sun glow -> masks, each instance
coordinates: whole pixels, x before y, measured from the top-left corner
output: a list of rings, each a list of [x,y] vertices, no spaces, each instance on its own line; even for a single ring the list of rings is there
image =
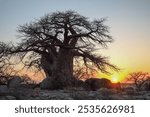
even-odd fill
[[[122,83],[126,82],[126,78],[129,72],[128,70],[123,70],[125,71],[115,72],[112,71],[111,74],[104,74],[100,72],[99,72],[93,77],[101,78],[105,78],[109,79],[112,83],[118,83],[118,82]]]
[[[111,79],[112,82],[115,83],[119,82],[119,77],[113,76]]]

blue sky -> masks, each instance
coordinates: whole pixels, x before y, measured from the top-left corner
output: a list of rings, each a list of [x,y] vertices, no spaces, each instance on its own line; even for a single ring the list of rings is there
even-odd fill
[[[123,31],[120,34],[124,32],[124,29],[128,29],[137,32],[137,31],[141,31],[136,29],[140,27],[146,30],[142,32],[147,32],[148,30],[148,24],[150,27],[150,1],[148,0],[93,0],[41,0],[0,0],[0,39],[5,41],[15,39],[16,34],[17,26],[34,20],[36,18],[38,18],[42,16],[47,13],[58,11],[71,10],[69,9],[74,10],[90,18],[95,18],[108,17],[108,22],[105,22],[111,27],[111,31],[114,31],[119,29],[119,31],[121,27]],[[118,33],[117,31],[115,32]]]
[[[37,19],[45,14],[57,11],[74,10],[83,15],[89,17],[92,21],[92,19],[96,19],[104,17],[108,17],[108,21],[106,23],[110,28],[110,35],[114,38],[115,42],[110,45],[108,50],[101,51],[104,54],[110,57],[112,62],[124,68],[128,67],[139,70],[143,68],[150,71],[150,56],[149,52],[150,48],[150,28],[149,30],[150,24],[150,0],[0,0],[0,41],[6,41],[4,42],[13,41],[19,41],[16,38],[17,32],[16,32],[18,25],[21,25]]]

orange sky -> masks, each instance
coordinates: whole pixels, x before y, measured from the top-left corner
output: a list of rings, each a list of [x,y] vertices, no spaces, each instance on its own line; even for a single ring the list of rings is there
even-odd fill
[[[125,77],[126,77],[128,73],[133,72],[141,71],[145,72],[149,72],[150,74],[150,52],[149,54],[150,46],[150,41],[146,41],[145,43],[146,37],[145,40],[140,39],[140,36],[138,39],[140,40],[135,40],[138,38],[134,37],[134,33],[133,35],[134,39],[128,39],[131,38],[129,35],[124,35],[124,37],[123,37],[120,35],[119,37],[126,40],[127,38],[128,40],[129,41],[120,42],[118,38],[118,41],[116,38],[115,42],[110,45],[107,50],[103,50],[101,53],[104,55],[109,56],[111,62],[116,65],[120,68],[121,68],[121,71],[118,73],[113,73],[118,77],[120,77],[117,79],[121,79],[122,82]],[[148,40],[148,37],[147,38]]]

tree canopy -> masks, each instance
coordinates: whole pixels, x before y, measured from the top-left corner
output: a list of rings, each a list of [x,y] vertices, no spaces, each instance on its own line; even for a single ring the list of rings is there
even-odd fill
[[[20,35],[21,42],[14,46],[9,46],[7,54],[13,54],[19,56],[21,61],[25,66],[30,67],[43,68],[46,74],[46,75],[52,79],[56,78],[52,78],[55,76],[60,77],[64,76],[65,77],[69,77],[65,80],[73,76],[73,68],[74,64],[83,64],[86,68],[93,69],[97,69],[103,72],[108,73],[107,68],[111,68],[117,70],[119,69],[114,65],[109,62],[107,58],[99,54],[95,54],[95,51],[99,50],[99,48],[106,48],[108,43],[111,43],[113,40],[109,33],[108,27],[104,23],[106,19],[103,18],[91,21],[89,18],[83,16],[73,11],[68,11],[64,12],[55,12],[44,16],[39,19],[29,23],[19,26],[18,31]],[[56,73],[62,74],[60,76]]]

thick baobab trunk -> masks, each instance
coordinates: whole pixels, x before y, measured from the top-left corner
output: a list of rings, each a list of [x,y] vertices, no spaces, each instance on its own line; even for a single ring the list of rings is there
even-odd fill
[[[56,81],[57,81],[64,87],[71,85],[73,80],[73,56],[70,51],[69,49],[69,51],[65,49],[62,49],[62,51],[61,49],[57,59],[56,70],[55,68],[53,76],[55,80]]]
[[[44,57],[40,60],[43,61],[45,61],[45,63],[43,62],[43,63],[41,62],[46,75],[47,79],[44,80],[43,83],[44,81],[42,88],[57,89],[59,89],[72,85],[73,81],[74,83],[73,74],[73,56],[70,51],[69,49],[69,51],[66,49],[60,49],[59,53],[58,53],[57,57],[47,56],[46,58]]]

